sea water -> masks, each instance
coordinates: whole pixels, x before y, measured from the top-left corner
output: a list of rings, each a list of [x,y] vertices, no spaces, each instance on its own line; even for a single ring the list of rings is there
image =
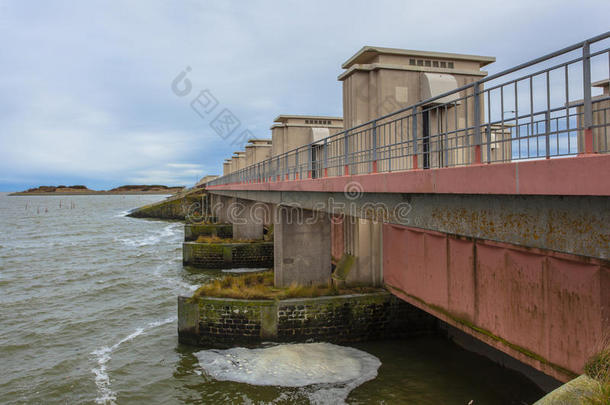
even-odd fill
[[[324,343],[285,345],[268,344],[254,348],[233,348],[226,351],[209,350],[181,345],[177,342],[176,296],[191,294],[201,283],[224,274],[221,270],[202,271],[182,266],[181,245],[183,238],[183,223],[129,218],[124,215],[130,209],[159,200],[163,196],[16,196],[0,195],[0,404],[7,404],[307,404],[468,404],[530,404],[542,394],[530,381],[481,357],[466,351],[439,336],[341,346]]]

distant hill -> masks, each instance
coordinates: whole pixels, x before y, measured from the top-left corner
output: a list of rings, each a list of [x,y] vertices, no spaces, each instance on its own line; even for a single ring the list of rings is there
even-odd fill
[[[125,185],[108,190],[93,190],[83,185],[74,185],[70,186],[61,185],[57,186],[41,186],[20,192],[13,193],[10,195],[78,195],[101,194],[174,194],[184,189],[184,187],[170,187],[163,185]]]

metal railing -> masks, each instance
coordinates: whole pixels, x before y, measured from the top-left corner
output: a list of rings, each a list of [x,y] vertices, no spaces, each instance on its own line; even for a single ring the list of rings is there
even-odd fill
[[[210,186],[237,183],[257,183],[360,174],[485,164],[531,159],[545,159],[587,153],[609,153],[610,95],[592,96],[592,74],[602,79],[610,78],[610,31],[592,38],[428,99],[309,144],[210,181]]]

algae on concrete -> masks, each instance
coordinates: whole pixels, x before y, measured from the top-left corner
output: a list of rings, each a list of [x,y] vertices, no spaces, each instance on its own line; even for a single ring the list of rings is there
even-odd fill
[[[595,402],[587,402],[587,398],[591,398],[595,393],[601,389],[601,383],[594,379],[586,375],[581,375],[552,391],[533,404],[536,405],[581,405]]]
[[[176,194],[162,201],[137,208],[132,211],[126,216],[138,218],[152,218],[178,220],[186,220],[189,215],[201,215],[202,200],[206,194],[204,190],[200,189],[192,189]]]

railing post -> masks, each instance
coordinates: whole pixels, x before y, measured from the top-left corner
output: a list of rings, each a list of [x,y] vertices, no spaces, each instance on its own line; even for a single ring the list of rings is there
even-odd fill
[[[308,178],[311,179],[312,177],[312,147],[310,146],[308,146],[308,154],[307,152],[308,158],[307,166],[308,170]]]
[[[474,141],[475,145],[474,156],[474,164],[481,164],[481,145],[482,141],[481,136],[481,129],[480,127],[481,123],[480,110],[479,87],[480,86],[479,82],[475,82],[474,85]]]
[[[346,130],[344,136],[344,175],[347,176],[349,175],[349,131]]]
[[[592,111],[591,88],[591,76],[590,53],[590,45],[588,41],[583,42],[583,88],[584,102],[583,115],[584,153],[588,154],[593,153],[593,143],[592,120]]]
[[[413,107],[412,118],[412,127],[413,159],[413,169],[418,169],[418,153],[417,122],[417,107],[415,106]]]
[[[324,141],[324,147],[323,145],[324,151],[324,159],[323,163],[324,167],[324,172],[323,176],[326,177],[328,177],[328,147],[327,138],[325,138]]]
[[[295,152],[295,180],[299,180],[299,148],[297,148],[297,149]]]
[[[372,173],[377,173],[377,122],[375,119],[372,124]]]
[[[487,143],[486,147],[487,153],[487,163],[491,163],[491,125],[488,123],[486,126],[486,139]]]

